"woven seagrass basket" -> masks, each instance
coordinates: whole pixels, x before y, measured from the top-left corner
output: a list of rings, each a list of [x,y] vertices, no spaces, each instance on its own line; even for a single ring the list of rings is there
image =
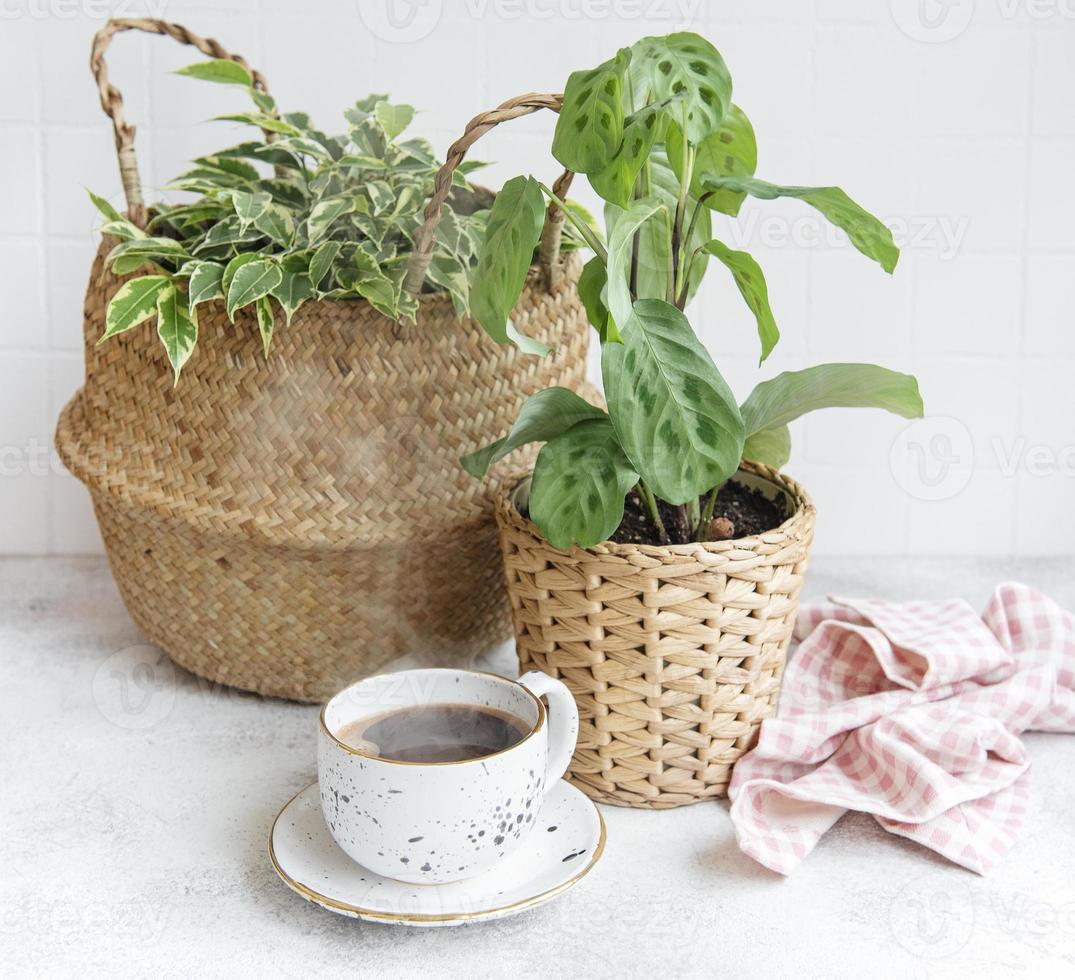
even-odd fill
[[[604,543],[588,549],[552,547],[523,514],[530,481],[516,473],[497,495],[496,512],[521,671],[540,670],[563,681],[576,697],[580,716],[579,741],[567,778],[598,802],[649,808],[669,808],[725,795],[733,764],[753,743],[760,722],[774,712],[813,532],[815,510],[799,484],[770,467],[744,460],[737,479],[782,500],[789,518],[771,532],[733,540],[665,546]]]
[[[177,388],[154,330],[129,330],[97,348],[108,302],[122,281],[103,268],[110,241],[101,242],[85,298],[85,384],[60,416],[55,442],[67,467],[89,487],[116,582],[135,622],[180,665],[215,681],[271,695],[315,701],[401,657],[460,663],[511,636],[498,558],[490,481],[480,484],[463,471],[458,456],[503,435],[528,395],[551,384],[582,390],[589,327],[575,288],[580,263],[559,259],[558,226],[549,221],[542,242],[543,267],[534,267],[513,318],[520,330],[555,349],[549,358],[528,357],[491,341],[477,325],[457,320],[448,296],[422,292],[417,327],[400,327],[362,301],[310,301],[276,335],[271,356],[265,359],[255,325],[241,314],[232,326],[221,302],[200,308],[200,343]],[[103,54],[113,34],[132,28],[166,35],[212,56],[234,58],[217,43],[161,20],[110,21],[94,40],[91,60],[105,110],[113,120],[129,217],[140,224],[146,216],[133,149],[134,129],[124,121],[121,96],[108,81]],[[439,172],[407,281],[416,295],[421,288],[440,209],[450,190],[452,172],[476,138],[500,122],[543,108],[559,110],[559,95],[518,98],[473,120]]]

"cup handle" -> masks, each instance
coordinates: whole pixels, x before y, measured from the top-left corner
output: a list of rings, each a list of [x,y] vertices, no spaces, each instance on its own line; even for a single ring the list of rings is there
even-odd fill
[[[545,785],[546,792],[552,788],[565,773],[572,758],[578,737],[579,717],[575,699],[564,683],[539,671],[531,671],[519,677],[518,682],[539,698],[547,696],[549,708],[548,758]]]

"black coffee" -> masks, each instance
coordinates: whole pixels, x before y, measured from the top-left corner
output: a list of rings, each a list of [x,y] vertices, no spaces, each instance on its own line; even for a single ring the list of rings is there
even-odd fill
[[[437,704],[404,708],[344,725],[337,734],[341,741],[362,752],[387,760],[426,763],[462,761],[481,758],[504,750],[521,741],[528,732],[528,727],[513,715],[490,707],[458,704]]]

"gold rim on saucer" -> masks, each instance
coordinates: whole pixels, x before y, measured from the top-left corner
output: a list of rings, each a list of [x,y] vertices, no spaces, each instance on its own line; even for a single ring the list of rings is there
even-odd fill
[[[544,892],[521,901],[476,912],[464,912],[431,914],[411,913],[394,913],[372,910],[342,902],[324,895],[296,880],[283,870],[278,861],[274,850],[273,841],[276,826],[280,818],[295,800],[317,784],[316,780],[293,795],[281,809],[274,820],[268,837],[268,854],[274,870],[287,886],[305,899],[328,909],[386,922],[437,922],[471,920],[495,917],[501,913],[520,911],[548,900],[568,889],[588,874],[601,857],[606,841],[606,826],[599,809],[587,797],[587,801],[593,806],[599,822],[599,839],[588,864],[570,879]],[[431,887],[419,885],[415,887]]]

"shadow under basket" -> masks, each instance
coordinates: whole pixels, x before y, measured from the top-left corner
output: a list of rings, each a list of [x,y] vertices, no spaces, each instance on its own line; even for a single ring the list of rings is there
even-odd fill
[[[777,528],[755,536],[723,541],[664,546],[605,543],[586,549],[554,549],[524,515],[530,476],[515,475],[497,495],[496,513],[521,671],[540,670],[563,681],[575,695],[580,715],[579,741],[567,778],[599,803],[666,809],[726,794],[733,764],[754,744],[760,721],[774,713],[813,533],[815,509],[799,484],[770,467],[745,460],[735,480],[760,489],[791,515]]]

